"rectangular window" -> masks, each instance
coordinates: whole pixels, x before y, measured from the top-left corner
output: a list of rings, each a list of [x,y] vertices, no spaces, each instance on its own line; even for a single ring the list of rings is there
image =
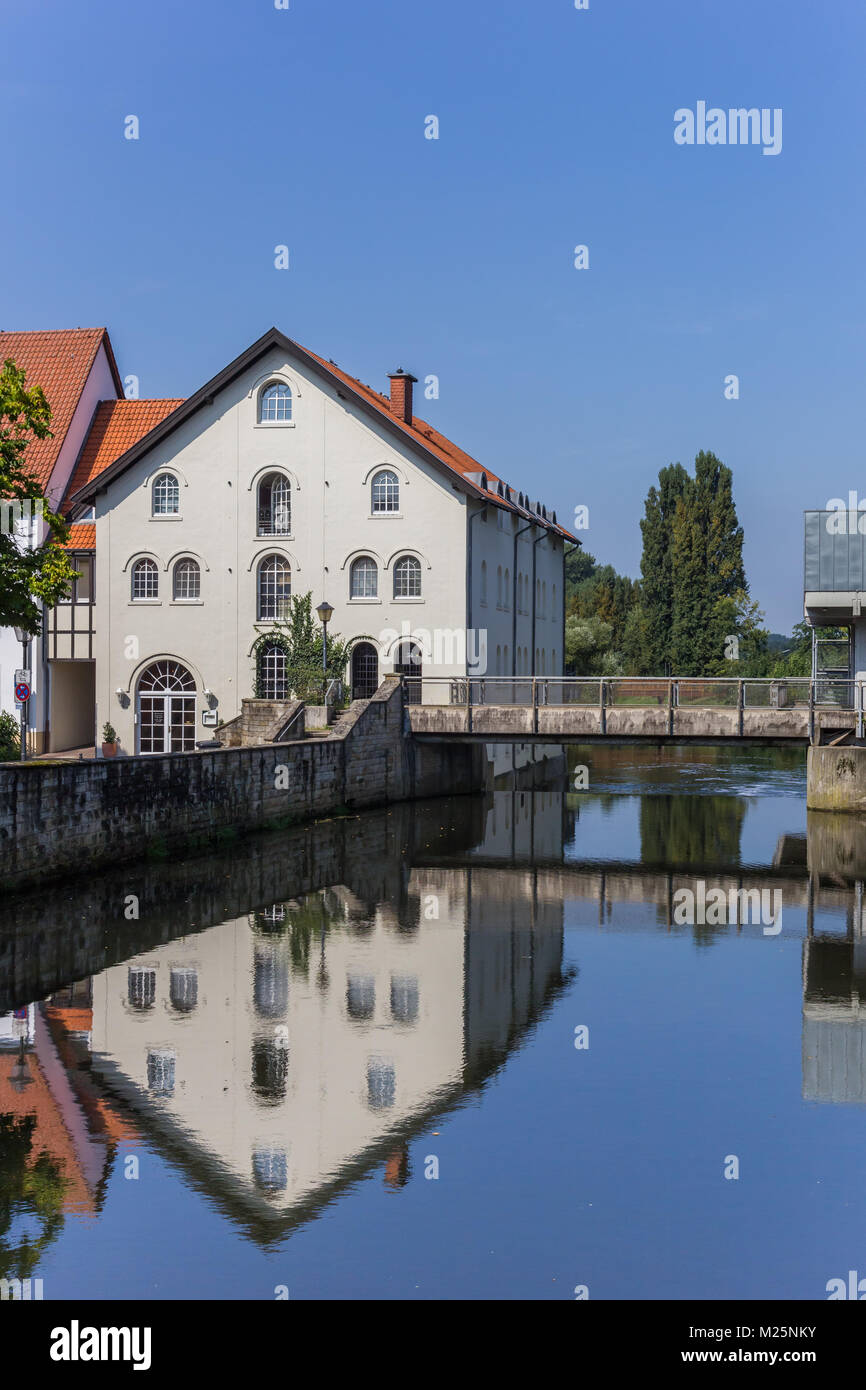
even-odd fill
[[[92,595],[92,569],[93,561],[91,556],[79,556],[74,559],[73,564],[79,575],[75,585],[75,602],[80,603],[90,603]]]

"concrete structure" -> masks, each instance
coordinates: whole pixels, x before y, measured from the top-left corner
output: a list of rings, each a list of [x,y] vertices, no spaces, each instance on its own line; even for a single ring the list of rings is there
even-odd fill
[[[120,755],[188,751],[219,721],[238,717],[244,697],[286,697],[285,656],[275,626],[285,614],[289,595],[311,593],[314,608],[324,599],[334,607],[330,630],[352,643],[345,679],[356,697],[369,696],[385,674],[559,674],[564,660],[564,543],[572,538],[545,506],[507,484],[414,414],[412,375],[392,372],[388,398],[272,329],[186,401],[111,401],[99,406],[67,492],[66,509],[76,522],[92,513],[97,606],[87,638],[96,666],[94,723],[110,722],[120,735]]]

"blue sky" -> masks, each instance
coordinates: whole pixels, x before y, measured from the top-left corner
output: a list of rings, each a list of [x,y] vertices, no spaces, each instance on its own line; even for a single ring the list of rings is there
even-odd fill
[[[862,276],[866,145],[861,95],[866,13],[851,0],[820,7],[802,0],[591,0],[585,12],[568,0],[366,0],[294,0],[282,11],[269,0],[71,4],[0,1],[6,60],[0,87],[6,198],[0,229],[0,329],[108,325],[122,374],[136,373],[144,396],[188,395],[272,324],[382,390],[395,366],[440,378],[440,399],[422,402],[425,416],[507,479],[569,517],[581,503],[591,512],[585,543],[599,559],[637,575],[643,498],[661,466],[712,448],[733,470],[751,588],[773,629],[788,631],[802,611],[802,511],[859,489],[865,308]],[[783,109],[783,149],[774,157],[753,146],[677,146],[673,138],[675,109],[708,105]],[[274,269],[275,245],[290,246],[290,270]],[[590,269],[574,270],[575,245],[589,246]],[[140,140],[124,139],[124,117],[139,116]],[[725,400],[724,378],[739,376],[740,400]],[[440,139],[424,139],[426,116],[439,117]]]

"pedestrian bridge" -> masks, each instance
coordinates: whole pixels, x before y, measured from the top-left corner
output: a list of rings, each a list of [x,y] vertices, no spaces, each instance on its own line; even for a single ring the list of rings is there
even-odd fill
[[[664,742],[693,741],[819,743],[844,742],[863,737],[864,685],[846,678],[730,679],[677,678],[495,677],[435,677],[403,675],[403,681],[412,735],[421,738],[472,738],[481,741],[588,741],[600,739]]]

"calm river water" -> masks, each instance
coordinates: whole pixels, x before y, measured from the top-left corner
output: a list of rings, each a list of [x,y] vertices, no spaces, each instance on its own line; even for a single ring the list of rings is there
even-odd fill
[[[45,1298],[434,1298],[627,1299],[826,1298],[827,1281],[866,1268],[866,1032],[860,824],[806,816],[803,750],[647,749],[590,746],[550,763],[541,790],[512,782],[487,796],[414,804],[243,841],[210,858],[129,867],[0,905],[0,1275],[42,1278]],[[765,891],[783,911],[753,920],[739,907],[722,920],[699,904],[716,887],[742,906],[739,889]]]

